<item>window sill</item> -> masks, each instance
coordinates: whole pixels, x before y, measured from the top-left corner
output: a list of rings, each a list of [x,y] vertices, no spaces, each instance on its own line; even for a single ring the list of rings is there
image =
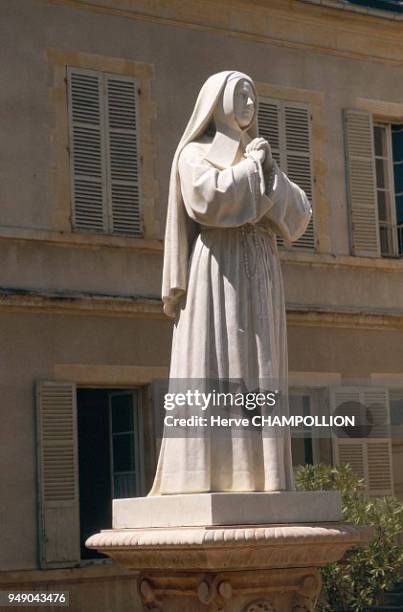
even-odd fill
[[[66,314],[83,313],[102,316],[113,316],[144,317],[160,318],[165,320],[169,320],[163,312],[161,299],[155,297],[129,296],[85,293],[81,292],[44,292],[26,289],[0,288],[0,309],[8,308],[14,310],[29,309],[35,312],[64,313]]]
[[[399,259],[391,258],[382,258],[362,257],[347,255],[337,255],[313,252],[301,251],[286,251],[279,249],[280,259],[282,262],[305,265],[337,267],[368,269],[387,270],[403,270],[403,258]]]
[[[43,229],[26,228],[6,226],[0,226],[0,240],[33,241],[64,246],[69,246],[81,248],[97,248],[101,247],[114,248],[122,248],[128,250],[134,250],[152,253],[161,253],[163,249],[163,245],[162,240],[143,238],[138,238],[105,234],[99,234],[76,232],[61,232]]]
[[[80,248],[94,248],[105,247],[147,252],[161,255],[163,251],[163,241],[158,239],[139,238],[119,236],[107,234],[98,234],[75,232],[60,232],[42,229],[25,228],[6,226],[0,226],[0,240],[25,241],[32,241],[63,246],[70,246]],[[301,264],[324,266],[333,266],[390,270],[403,270],[403,258],[388,258],[382,257],[376,258],[345,255],[338,255],[308,251],[286,250],[279,248],[280,261]]]

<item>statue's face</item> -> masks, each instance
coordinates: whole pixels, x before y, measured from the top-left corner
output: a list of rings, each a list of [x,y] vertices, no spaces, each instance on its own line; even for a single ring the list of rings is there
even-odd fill
[[[234,96],[234,115],[238,125],[242,128],[248,127],[252,121],[255,113],[256,103],[256,97],[252,86],[247,80],[241,79],[235,87]]]

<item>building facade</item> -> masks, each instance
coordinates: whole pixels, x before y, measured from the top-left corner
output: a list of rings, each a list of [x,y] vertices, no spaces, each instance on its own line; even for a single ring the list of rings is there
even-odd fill
[[[394,494],[403,500],[403,439],[398,435],[403,421],[403,22],[401,13],[341,0],[231,0],[213,1],[67,0],[2,1],[0,27],[3,55],[0,97],[0,315],[2,358],[1,446],[1,517],[0,588],[70,590],[71,610],[123,610],[141,609],[133,576],[84,548],[85,537],[110,525],[112,498],[146,494],[153,479],[159,436],[157,380],[167,376],[172,323],[163,315],[160,292],[164,224],[171,159],[202,83],[211,73],[232,68],[247,73],[256,81],[261,101],[259,113],[261,133],[269,138],[278,164],[307,191],[313,206],[313,220],[306,234],[295,245],[280,244],[287,308],[291,404],[297,412],[314,415],[364,404],[373,437],[308,437],[294,441],[294,464],[308,462],[349,463],[363,479],[369,494]]]

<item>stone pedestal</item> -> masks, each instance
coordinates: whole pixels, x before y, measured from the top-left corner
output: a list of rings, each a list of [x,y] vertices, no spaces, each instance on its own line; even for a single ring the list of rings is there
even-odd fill
[[[326,563],[339,560],[348,548],[365,543],[371,538],[371,529],[358,528],[336,521],[294,523],[158,527],[135,527],[130,522],[126,504],[123,514],[125,524],[130,527],[106,530],[89,538],[86,545],[108,555],[121,565],[139,573],[138,583],[144,610],[166,612],[312,612],[315,608],[321,585],[319,568]],[[322,500],[317,496],[318,513],[322,518],[325,506],[334,520],[335,513],[329,504],[330,498],[325,495]],[[234,503],[238,494],[225,494],[227,501],[220,500],[219,504]],[[267,503],[282,504],[289,498],[278,496],[273,503],[273,497],[267,499]],[[148,517],[151,523],[157,521],[155,512]],[[203,512],[212,506],[207,500]],[[160,502],[162,514],[165,500],[161,498]],[[114,516],[114,525],[123,519]],[[251,505],[249,517],[255,513]],[[139,500],[138,506],[149,503]],[[307,501],[302,497],[292,501]],[[194,502],[189,495],[188,504]],[[179,503],[178,499],[166,503]],[[125,500],[130,504],[136,500]],[[240,515],[238,509],[233,516]],[[122,509],[125,504],[117,504]]]
[[[285,492],[257,492],[185,494],[119,499],[113,500],[113,528],[119,529],[126,528],[174,527],[230,525],[256,525],[268,523],[313,523],[337,521],[341,519],[341,503],[340,494],[335,491],[312,491],[306,492],[289,491]]]

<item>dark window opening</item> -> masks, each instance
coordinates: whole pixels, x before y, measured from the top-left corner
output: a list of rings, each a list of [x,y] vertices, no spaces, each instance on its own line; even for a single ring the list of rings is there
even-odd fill
[[[380,244],[381,255],[385,257],[403,257],[403,125],[376,123],[374,127],[374,143],[376,178],[376,185]]]
[[[106,556],[85,548],[85,541],[90,535],[112,526],[112,499],[137,496],[143,493],[141,455],[141,416],[138,390],[97,389],[83,389],[77,391],[78,446],[79,452],[80,525],[81,559],[103,558]]]
[[[403,0],[349,0],[350,4],[358,5],[376,9],[403,13]]]
[[[403,389],[395,389],[389,391],[390,403],[390,416],[392,436],[403,439]]]
[[[313,465],[314,461],[313,452],[313,448],[312,431],[311,427],[304,427],[303,433],[298,435],[297,430],[291,430],[292,438],[292,449],[293,465],[296,466],[308,464]],[[311,399],[309,395],[289,395],[290,415],[311,416]]]
[[[403,227],[403,125],[394,124],[391,128],[392,130],[392,145],[393,163],[394,185],[396,209],[396,220],[398,228],[400,228],[399,237],[399,252],[401,256],[403,253],[403,233],[401,228]]]

